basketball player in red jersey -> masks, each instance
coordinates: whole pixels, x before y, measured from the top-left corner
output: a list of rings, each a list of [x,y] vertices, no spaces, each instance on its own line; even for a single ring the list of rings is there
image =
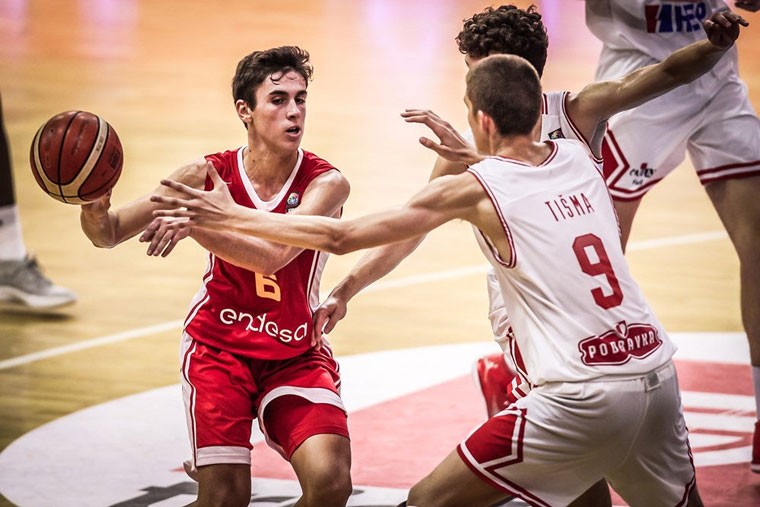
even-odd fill
[[[490,506],[514,496],[536,506],[566,505],[605,477],[629,505],[662,505],[701,506],[672,356],[676,348],[646,302],[625,261],[615,212],[597,159],[578,140],[535,141],[535,129],[540,119],[542,99],[539,77],[529,62],[515,55],[493,55],[482,60],[468,71],[465,100],[476,146],[485,157],[462,173],[434,179],[402,208],[344,221],[323,217],[289,217],[267,214],[235,204],[223,180],[208,164],[215,188],[207,192],[171,181],[161,182],[185,195],[180,198],[157,194],[153,200],[176,208],[156,211],[157,216],[190,219],[175,226],[217,228],[340,254],[419,236],[455,218],[470,222],[483,253],[495,271],[515,332],[515,349],[521,351],[531,391],[475,429],[433,471],[410,490],[408,504],[423,507]],[[604,292],[596,275],[603,273],[612,293]],[[574,204],[566,213],[558,203],[562,195]],[[511,92],[494,95],[492,89],[503,89]]]
[[[248,506],[251,498],[251,425],[256,418],[270,446],[291,462],[304,494],[296,506],[344,506],[351,493],[349,436],[341,397],[338,367],[325,341],[319,349],[312,347],[313,308],[318,305],[319,281],[327,257],[322,253],[233,234],[192,228],[188,235],[208,250],[208,267],[190,307],[182,338],[182,387],[193,457],[184,467],[199,482],[198,497],[190,506]],[[207,156],[203,160],[178,169],[170,177],[197,189],[212,188],[204,164],[212,163],[239,204],[274,214],[339,216],[350,190],[347,181],[330,163],[300,148],[306,113],[307,86],[312,74],[308,53],[297,47],[281,47],[252,53],[239,62],[232,84],[236,110],[247,131],[247,142],[243,147]],[[97,247],[110,248],[142,232],[140,240],[150,242],[148,254],[167,255],[180,238],[152,218],[158,206],[146,196],[112,211],[109,196],[81,208],[82,229]]]

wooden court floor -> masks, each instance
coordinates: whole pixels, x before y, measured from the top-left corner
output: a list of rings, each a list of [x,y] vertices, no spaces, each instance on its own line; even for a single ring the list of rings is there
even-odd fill
[[[236,147],[246,140],[235,114],[229,84],[237,61],[250,51],[286,44],[296,44],[310,51],[316,74],[310,88],[304,148],[321,155],[343,171],[353,188],[343,216],[350,217],[400,204],[426,182],[435,157],[416,142],[425,129],[403,123],[398,113],[409,107],[430,108],[463,129],[467,125],[463,101],[465,66],[454,41],[463,20],[488,4],[469,0],[232,0],[221,3],[190,0],[5,0],[0,3],[0,88],[12,151],[16,189],[27,247],[37,255],[49,277],[79,293],[77,304],[52,314],[0,312],[0,450],[36,427],[87,407],[178,382],[177,353],[180,320],[199,285],[206,258],[200,248],[188,240],[166,259],[147,257],[136,239],[111,250],[94,249],[79,229],[78,207],[57,203],[38,189],[29,171],[28,150],[35,131],[50,115],[79,108],[101,114],[117,129],[125,150],[125,167],[112,201],[117,206],[152,190],[172,169],[203,154]],[[634,273],[666,328],[674,332],[740,332],[738,260],[713,209],[687,161],[647,196],[635,224],[628,257]],[[436,344],[489,341],[483,261],[466,224],[452,223],[432,233],[423,245],[377,288],[357,297],[331,339],[337,355],[344,355]],[[550,54],[544,78],[544,88],[577,90],[592,79],[599,46],[583,24],[583,1],[535,1],[544,15],[550,38]],[[751,25],[739,40],[741,70],[756,108],[760,107],[760,15],[746,15]],[[323,278],[323,291],[328,291],[361,255],[332,256]]]

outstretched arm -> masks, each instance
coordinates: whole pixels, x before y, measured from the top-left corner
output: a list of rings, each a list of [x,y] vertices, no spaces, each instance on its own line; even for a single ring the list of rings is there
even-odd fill
[[[241,206],[234,202],[222,179],[211,166],[208,171],[214,182],[214,188],[209,191],[202,191],[172,180],[162,180],[163,184],[185,197],[172,197],[158,194],[151,196],[151,201],[175,209],[159,209],[154,212],[154,216],[189,218],[184,222],[177,222],[176,227],[199,227],[243,233],[284,244],[341,254],[416,237],[425,233],[454,218],[473,219],[473,206],[485,196],[474,178],[464,175],[440,178],[430,183],[402,208],[373,214],[350,220],[340,220],[328,217],[283,215],[267,213]]]
[[[346,316],[348,302],[362,290],[391,272],[421,244],[426,235],[423,234],[414,238],[380,246],[368,250],[353,267],[349,273],[338,283],[316,311],[314,319],[315,328],[329,334],[340,320]],[[466,169],[466,165],[450,161],[439,156],[430,177],[431,181],[440,176],[460,174]],[[428,123],[420,120],[435,114],[429,111],[409,110],[401,115],[409,122]],[[466,151],[470,146],[462,139],[462,151]]]
[[[747,22],[740,16],[730,11],[716,12],[703,25],[708,39],[696,42],[674,52],[667,58],[661,62],[641,68],[619,79],[594,83],[589,85],[569,98],[567,108],[569,114],[586,139],[593,139],[598,127],[615,114],[638,106],[698,78],[713,68],[738,37],[740,32],[740,26],[748,26]]]

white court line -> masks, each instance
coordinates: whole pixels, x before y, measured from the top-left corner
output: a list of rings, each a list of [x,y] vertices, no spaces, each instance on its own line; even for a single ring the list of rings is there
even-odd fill
[[[56,347],[6,360],[0,361],[0,370],[6,369],[69,353],[99,346],[106,345],[141,337],[181,327],[184,321],[177,320],[83,341],[64,346]],[[426,274],[412,276],[389,281],[381,281],[367,287],[363,292],[371,292],[409,286],[455,278],[486,272],[490,266],[486,263]],[[635,242],[628,245],[627,251],[637,251],[669,246],[688,244],[719,240],[727,238],[727,234],[723,230]]]

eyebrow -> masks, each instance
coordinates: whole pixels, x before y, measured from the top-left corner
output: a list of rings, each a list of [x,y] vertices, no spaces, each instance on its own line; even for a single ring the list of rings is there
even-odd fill
[[[286,91],[282,90],[274,90],[268,93],[269,96],[286,96],[290,94]],[[300,90],[294,95],[298,96],[307,95],[307,90]]]

